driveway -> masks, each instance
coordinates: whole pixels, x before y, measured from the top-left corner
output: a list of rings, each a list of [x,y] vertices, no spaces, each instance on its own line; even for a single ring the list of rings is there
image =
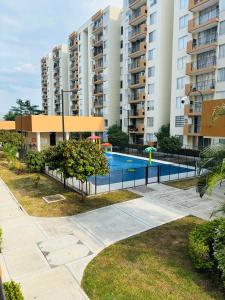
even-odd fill
[[[28,216],[19,205],[4,183],[0,180],[0,224],[3,230],[3,251],[0,257],[4,275],[4,280],[12,279],[20,283],[26,300],[32,299],[51,300],[88,299],[80,286],[84,270],[88,263],[101,251],[106,247],[118,241],[185,216],[191,214],[208,219],[212,210],[219,203],[218,199],[201,200],[194,190],[183,191],[163,185],[153,184],[147,188],[138,188],[133,190],[144,197],[70,217],[54,218],[38,218]]]

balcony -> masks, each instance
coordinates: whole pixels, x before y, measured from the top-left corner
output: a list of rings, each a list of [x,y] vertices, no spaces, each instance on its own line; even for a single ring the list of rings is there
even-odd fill
[[[145,116],[145,111],[144,109],[141,109],[137,110],[131,110],[129,116],[129,118],[133,119],[134,118],[144,118]]]
[[[200,39],[194,39],[188,42],[187,45],[187,53],[191,55],[197,54],[208,51],[215,50],[217,46],[217,36],[216,34],[214,35],[206,37],[208,38]]]
[[[92,40],[92,43],[94,47],[98,47],[98,46],[102,45],[103,41],[103,37],[101,35],[101,38],[97,38],[99,39],[95,38]]]
[[[129,8],[132,9],[136,9],[146,4],[147,2],[147,0],[129,0]]]
[[[208,57],[208,58],[204,60],[199,60],[191,63],[187,63],[186,66],[186,75],[190,76],[202,74],[210,73],[215,71],[216,67],[216,56]]]
[[[129,24],[131,26],[135,26],[141,23],[146,20],[147,16],[147,6],[145,5],[141,7],[135,11],[134,10],[130,19]]]
[[[132,134],[144,134],[144,130],[145,130],[144,124],[138,124],[140,125],[132,126],[133,125],[129,126],[129,133]]]
[[[142,93],[138,93],[137,95],[132,95],[129,99],[129,104],[133,104],[143,102],[145,101],[146,97],[144,92],[140,92]]]
[[[93,96],[98,97],[103,95],[103,88],[99,88],[99,87],[98,85],[98,90],[96,87],[93,91]]]
[[[103,99],[98,99],[94,101],[94,107],[97,108],[102,108],[103,106]]]
[[[99,73],[101,74],[94,75],[93,79],[93,83],[96,84],[102,84],[103,82],[103,74]]]
[[[94,35],[100,32],[101,31],[103,31],[103,21],[100,22],[92,27],[92,34],[94,34]]]
[[[79,101],[79,95],[77,94],[72,94],[70,97],[70,98],[72,102],[76,102]]]
[[[146,79],[144,75],[140,76],[138,79],[131,81],[130,88],[132,89],[141,88],[139,87],[144,87],[146,82]]]
[[[93,54],[93,59],[96,60],[97,60],[103,57],[103,49],[102,49],[98,51],[94,51]]]
[[[189,0],[189,10],[193,12],[196,12],[201,11],[218,3],[219,3],[219,0]]]
[[[185,105],[184,108],[184,115],[187,116],[200,116],[202,113],[202,104],[196,101],[191,101],[192,103],[188,105]]]
[[[189,20],[188,25],[188,31],[191,33],[197,33],[201,31],[209,29],[217,26],[219,21],[219,10],[214,10],[216,11],[212,11],[210,14],[203,18],[199,17]]]
[[[93,69],[92,67],[93,71],[94,72],[98,72],[103,71],[104,67],[103,63],[99,64],[93,64]]]
[[[130,34],[129,36],[129,40],[130,42],[134,42],[141,39],[145,38],[147,33],[147,24],[143,24],[139,26],[138,27],[133,29]]]
[[[200,136],[201,126],[199,125],[191,125],[185,124],[184,127],[183,131],[184,135],[193,136]]]
[[[72,105],[71,108],[72,111],[79,111],[79,105],[77,103],[76,105]]]
[[[137,60],[130,65],[129,68],[130,73],[137,73],[145,70],[146,66],[146,59],[144,58],[140,58],[142,59]]]
[[[129,49],[129,56],[130,58],[134,58],[144,55],[146,52],[146,42],[144,41],[138,44],[139,45],[134,46]]]
[[[76,40],[72,41],[71,41],[69,45],[71,51],[72,50],[77,50],[78,46],[78,41]]]
[[[215,81],[213,78],[212,80],[208,80],[195,83],[187,84],[185,86],[185,95],[193,95],[191,96],[199,95],[199,92],[197,91],[201,91],[203,95],[204,94],[211,94],[215,92]]]

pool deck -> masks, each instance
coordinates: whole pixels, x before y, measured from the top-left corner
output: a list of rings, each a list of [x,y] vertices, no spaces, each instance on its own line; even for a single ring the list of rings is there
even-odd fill
[[[80,285],[85,267],[98,253],[111,244],[139,233],[191,214],[208,219],[213,209],[219,205],[220,199],[216,197],[201,199],[194,189],[184,191],[161,184],[153,184],[146,187],[140,187],[133,190],[144,197],[106,207],[71,217],[53,218],[38,218],[28,216],[18,203],[5,184],[0,179],[0,222],[3,233],[3,249],[0,257],[0,261],[3,268],[3,280],[14,280],[21,283],[22,289],[26,300],[37,299],[46,300],[77,299],[88,299]]]

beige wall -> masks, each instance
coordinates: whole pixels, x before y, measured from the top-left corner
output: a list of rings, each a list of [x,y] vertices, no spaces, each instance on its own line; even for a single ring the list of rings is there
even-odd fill
[[[13,121],[0,121],[0,130],[15,130],[15,122]]]

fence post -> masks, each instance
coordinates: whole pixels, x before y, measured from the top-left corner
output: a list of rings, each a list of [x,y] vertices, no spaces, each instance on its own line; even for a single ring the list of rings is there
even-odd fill
[[[122,170],[122,191],[124,187],[123,184],[123,168]]]
[[[158,165],[158,169],[157,178],[157,182],[160,183],[160,165]]]
[[[109,193],[111,191],[110,188],[110,171],[109,174]]]
[[[97,193],[97,179],[95,175],[95,196]]]
[[[148,165],[145,170],[145,184],[147,187],[148,183]]]

